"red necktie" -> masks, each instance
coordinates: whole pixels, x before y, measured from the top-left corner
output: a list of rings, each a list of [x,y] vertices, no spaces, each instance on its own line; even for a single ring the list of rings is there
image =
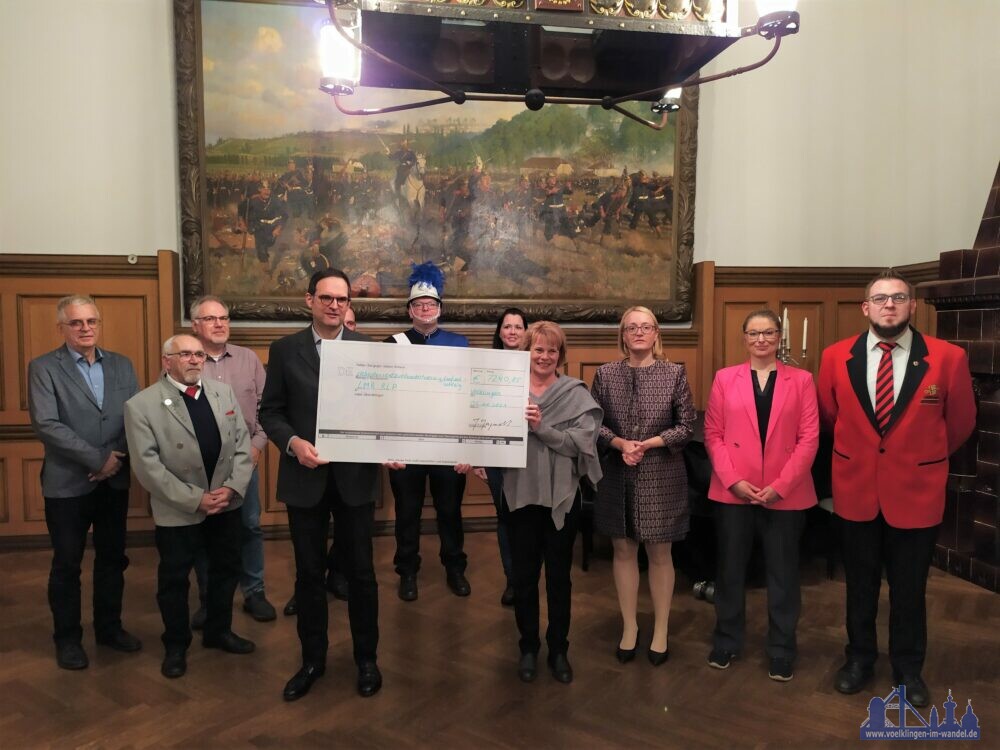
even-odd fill
[[[891,353],[895,343],[879,342],[878,347],[882,349],[882,354],[877,371],[875,391],[876,395],[875,404],[875,414],[880,433],[884,434],[890,418],[894,403],[894,389],[893,366]]]
[[[185,391],[186,395],[194,399],[197,395],[199,390],[197,386],[188,386]]]

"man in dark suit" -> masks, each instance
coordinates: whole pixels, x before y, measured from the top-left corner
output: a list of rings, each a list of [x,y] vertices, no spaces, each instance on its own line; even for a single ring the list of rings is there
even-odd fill
[[[348,581],[348,610],[358,674],[357,689],[363,697],[374,695],[381,687],[382,678],[375,661],[378,638],[378,595],[373,563],[374,498],[378,464],[330,463],[320,458],[315,445],[320,358],[319,347],[322,340],[371,341],[367,336],[345,329],[344,318],[350,304],[350,281],[343,271],[329,267],[312,275],[304,301],[312,314],[312,326],[271,343],[268,370],[259,416],[265,432],[281,453],[276,497],[286,505],[296,564],[295,596],[298,610],[297,628],[302,650],[302,666],[284,688],[284,699],[290,701],[303,697],[324,672],[328,643],[328,612],[324,583],[330,515],[343,530],[337,540]]]
[[[97,643],[125,653],[140,650],[141,642],[123,629],[121,619],[124,573],[129,561],[124,552],[129,481],[123,403],[139,390],[132,362],[123,356],[97,347],[101,318],[92,297],[78,295],[62,298],[57,305],[57,326],[66,344],[28,363],[29,407],[32,425],[46,452],[41,475],[47,525],[54,553],[48,585],[48,597],[53,616],[57,664],[64,669],[85,669],[89,662],[82,645],[80,572],[88,530],[93,526],[95,553],[93,577],[94,625]]]
[[[905,685],[907,699],[918,708],[929,704],[931,696],[921,676],[927,641],[925,591],[929,567],[944,510],[949,455],[962,445],[974,429],[976,409],[965,351],[942,340],[920,334],[908,324],[916,306],[913,287],[890,268],[869,283],[861,307],[869,322],[869,331],[829,346],[823,353],[819,377],[819,404],[823,426],[833,432],[832,478],[835,513],[842,519],[847,596],[847,632],[846,662],[836,675],[835,688],[845,694],[859,693],[871,679],[877,655],[876,618],[883,563],[890,591],[889,653],[895,685]]]

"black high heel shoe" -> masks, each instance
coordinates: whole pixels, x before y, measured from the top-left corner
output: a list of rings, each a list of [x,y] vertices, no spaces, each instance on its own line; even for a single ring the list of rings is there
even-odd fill
[[[637,630],[636,640],[635,645],[630,649],[624,649],[618,646],[615,653],[617,660],[622,664],[632,661],[636,656],[640,633]]]
[[[649,661],[653,666],[659,666],[668,661],[669,655],[669,648],[665,649],[662,653],[649,648],[647,653]]]

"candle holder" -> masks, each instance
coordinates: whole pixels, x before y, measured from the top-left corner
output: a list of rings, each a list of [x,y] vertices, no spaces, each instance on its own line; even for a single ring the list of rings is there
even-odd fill
[[[786,365],[791,365],[800,366],[800,362],[791,355],[791,349],[789,344],[784,337],[780,341],[777,353],[777,359]],[[803,361],[805,358],[806,352],[803,349],[802,354]]]

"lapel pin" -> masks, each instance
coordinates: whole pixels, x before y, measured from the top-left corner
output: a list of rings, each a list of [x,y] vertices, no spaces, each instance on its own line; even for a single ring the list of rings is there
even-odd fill
[[[164,400],[164,404],[167,406],[171,406],[172,404],[172,400],[169,398],[168,398]]]

